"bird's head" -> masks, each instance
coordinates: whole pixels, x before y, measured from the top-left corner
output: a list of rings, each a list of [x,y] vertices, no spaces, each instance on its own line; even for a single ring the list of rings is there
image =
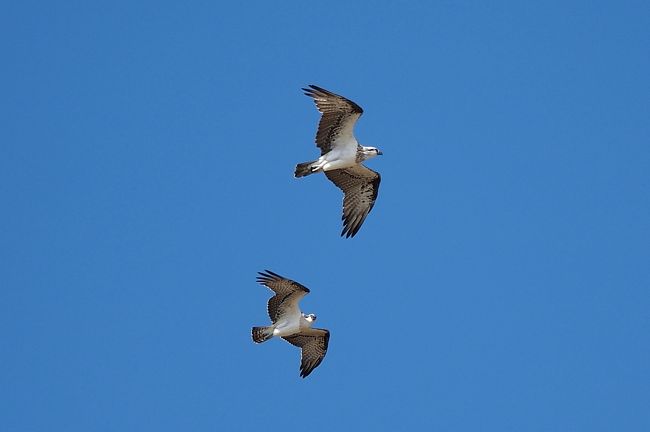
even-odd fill
[[[364,159],[368,159],[383,154],[378,148],[368,146],[364,146],[362,149],[363,155],[364,155]]]
[[[308,314],[304,315],[306,321],[310,322],[308,323],[313,323],[317,318],[315,314]]]

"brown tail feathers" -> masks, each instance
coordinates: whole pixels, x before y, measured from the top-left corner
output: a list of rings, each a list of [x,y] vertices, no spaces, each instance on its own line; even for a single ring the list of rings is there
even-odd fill
[[[273,328],[269,326],[270,327],[253,327],[251,332],[253,341],[256,343],[261,343],[266,341],[273,337]]]
[[[301,163],[296,166],[295,173],[294,172],[295,177],[303,177],[311,174],[315,172],[313,171],[312,170],[312,166],[316,161],[309,161],[311,162],[307,162]]]

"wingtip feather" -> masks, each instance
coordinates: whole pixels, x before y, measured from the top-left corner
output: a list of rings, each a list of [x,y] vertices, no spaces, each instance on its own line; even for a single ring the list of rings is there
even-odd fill
[[[266,269],[262,272],[258,272],[258,275],[256,279],[258,283],[262,284],[273,281],[273,280],[284,279],[283,277],[267,269]]]

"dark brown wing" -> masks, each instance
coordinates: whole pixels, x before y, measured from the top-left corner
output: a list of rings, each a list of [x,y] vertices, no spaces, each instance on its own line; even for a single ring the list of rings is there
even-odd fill
[[[297,307],[297,302],[305,295],[311,291],[308,288],[292,280],[286,278],[268,270],[264,272],[260,272],[257,278],[257,282],[271,289],[276,294],[268,302],[267,309],[269,316],[274,324],[277,320],[278,316],[285,312],[288,307]]]
[[[336,144],[339,139],[344,143],[355,142],[352,139],[354,125],[363,112],[362,108],[352,101],[346,98],[314,85],[309,85],[310,88],[302,88],[306,95],[312,97],[318,109],[322,114],[316,136],[316,144],[321,150],[321,155],[328,153]]]
[[[325,171],[326,176],[344,193],[342,218],[344,226],[341,235],[347,238],[352,237],[357,233],[374,205],[377,198],[379,185],[381,179],[380,174],[360,164],[350,168],[327,171]]]
[[[296,335],[284,337],[282,338],[293,345],[301,348],[301,357],[300,376],[303,378],[307,377],[316,367],[320,365],[327,352],[330,334],[328,330],[315,328],[309,328]]]

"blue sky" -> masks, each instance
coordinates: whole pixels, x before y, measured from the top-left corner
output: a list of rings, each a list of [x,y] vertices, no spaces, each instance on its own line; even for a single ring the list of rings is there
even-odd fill
[[[330,430],[559,431],[650,431],[650,47],[650,6],[645,1],[453,2],[40,2],[5,4],[1,19],[2,78],[0,184],[2,202],[0,264],[0,427],[5,431],[275,430],[281,427]],[[353,99],[366,110],[355,131],[361,143],[382,148],[384,155],[367,163],[383,175],[377,205],[354,240],[339,238],[341,193],[322,176],[293,179],[294,164],[317,156],[313,140],[319,113],[299,88],[314,83]],[[253,345],[249,327],[269,322],[264,308],[270,292],[255,283],[256,272],[266,268],[298,280],[312,289],[301,305],[332,333],[326,361],[305,380],[298,378],[299,350],[281,341]]]

